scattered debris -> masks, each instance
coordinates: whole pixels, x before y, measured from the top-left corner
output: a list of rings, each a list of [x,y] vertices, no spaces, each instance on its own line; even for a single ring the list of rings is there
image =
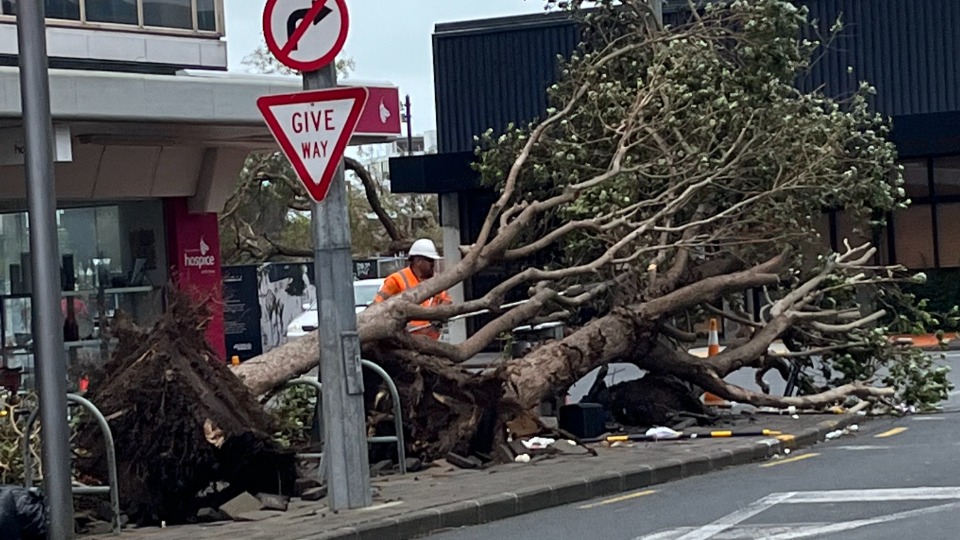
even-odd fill
[[[405,461],[406,468],[407,472],[417,472],[423,470],[423,464],[421,460],[417,458],[412,457],[408,457]]]
[[[679,432],[666,427],[655,427],[648,430],[645,435],[654,440],[666,440],[679,438],[682,434]]]
[[[550,438],[539,437],[535,437],[528,440],[521,441],[522,443],[527,449],[532,450],[541,450],[545,449],[554,444],[557,440]]]
[[[836,430],[826,434],[825,439],[830,440],[838,438],[844,434],[843,430]]]
[[[299,478],[295,481],[294,488],[294,496],[298,497],[302,497],[303,493],[310,489],[316,488],[321,486],[320,482],[312,478]]]
[[[393,464],[392,460],[383,460],[370,465],[370,473],[372,477],[378,476],[384,473],[392,468]]]
[[[84,534],[91,535],[110,535],[113,531],[113,527],[111,523],[98,520],[89,523],[84,528]]]
[[[222,512],[216,509],[207,507],[199,510],[197,516],[198,521],[205,523],[221,521],[228,521],[232,519],[229,516]]]
[[[305,501],[317,501],[327,496],[328,488],[325,486],[319,486],[321,487],[310,488],[304,491],[301,495],[301,499]]]
[[[283,512],[287,511],[291,497],[279,495],[259,493],[256,497],[262,504],[262,509],[271,510],[283,511]]]
[[[522,454],[517,456],[516,457],[514,461],[518,463],[528,463],[532,460],[529,454]]]
[[[479,469],[483,464],[479,458],[473,456],[465,457],[459,455],[452,452],[447,454],[446,460],[451,464],[464,469]]]
[[[241,516],[244,514],[261,510],[262,504],[260,500],[247,492],[243,492],[226,503],[221,506],[219,510],[232,519],[237,521],[241,520]]]

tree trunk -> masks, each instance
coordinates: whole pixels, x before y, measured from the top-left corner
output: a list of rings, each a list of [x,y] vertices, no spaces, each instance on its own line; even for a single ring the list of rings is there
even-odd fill
[[[319,354],[318,331],[313,331],[307,335],[291,341],[286,344],[232,368],[233,372],[238,376],[254,395],[264,395],[281,386],[288,381],[301,376],[319,365]]]

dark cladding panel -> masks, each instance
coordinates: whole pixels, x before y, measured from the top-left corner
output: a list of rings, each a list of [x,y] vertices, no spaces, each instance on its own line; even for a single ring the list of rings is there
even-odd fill
[[[525,18],[539,23],[508,26],[462,28],[457,25],[439,25],[434,40],[436,101],[439,147],[440,153],[473,151],[474,137],[490,129],[501,133],[509,123],[528,122],[540,116],[547,107],[546,89],[556,80],[558,72],[557,54],[568,55],[578,46],[579,30],[573,22],[553,15],[546,15],[541,18]]]
[[[960,40],[957,30],[960,26],[960,0],[804,0],[804,4],[810,8],[811,18],[820,21],[822,31],[827,31],[840,15],[845,26],[841,36],[828,47],[820,60],[812,69],[809,77],[801,81],[801,88],[808,90],[822,86],[828,95],[845,96],[856,90],[860,80],[868,81],[877,88],[876,106],[885,116],[901,116],[960,111],[958,88],[960,84]]]

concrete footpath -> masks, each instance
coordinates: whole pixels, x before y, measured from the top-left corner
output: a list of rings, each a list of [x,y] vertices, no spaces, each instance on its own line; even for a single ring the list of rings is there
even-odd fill
[[[388,476],[375,479],[374,507],[335,513],[326,508],[323,500],[317,502],[293,501],[286,512],[260,512],[260,521],[215,523],[125,530],[122,537],[149,540],[168,540],[188,538],[195,540],[233,539],[306,540],[406,540],[453,528],[484,523],[567,504],[644,488],[649,486],[752,462],[778,458],[787,449],[809,446],[824,440],[828,433],[865,420],[862,416],[838,415],[805,415],[798,417],[757,415],[755,421],[739,418],[734,429],[755,431],[765,429],[783,432],[779,437],[717,438],[623,444],[615,447],[597,445],[598,456],[567,454],[538,462],[506,464],[482,470],[461,470],[446,464],[403,476]]]

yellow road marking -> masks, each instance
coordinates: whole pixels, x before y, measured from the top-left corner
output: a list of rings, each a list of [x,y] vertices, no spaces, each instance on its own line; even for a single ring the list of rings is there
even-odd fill
[[[898,427],[888,431],[875,435],[875,438],[885,438],[897,435],[903,433],[909,429],[906,427]]]
[[[589,509],[609,504],[612,504],[645,496],[653,494],[657,492],[656,490],[648,490],[646,491],[639,492],[609,499],[595,503],[580,506],[579,509]]]
[[[792,463],[800,461],[819,456],[819,453],[810,453],[785,459],[771,462],[760,465],[763,468]]]
[[[784,435],[780,435],[776,436],[777,439],[784,442],[789,442],[795,440],[795,436],[794,435],[786,434],[782,434]]]

